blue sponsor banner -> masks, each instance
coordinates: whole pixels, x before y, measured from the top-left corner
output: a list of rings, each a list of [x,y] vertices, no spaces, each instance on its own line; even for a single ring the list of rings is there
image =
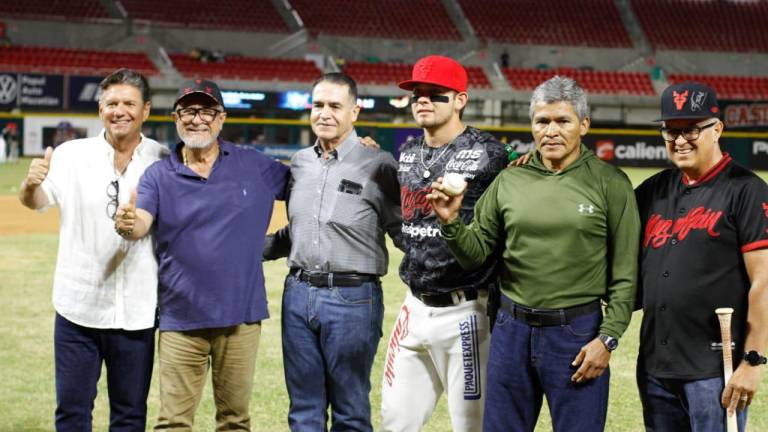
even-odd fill
[[[86,76],[70,76],[68,79],[68,106],[70,110],[96,111],[98,108],[99,88],[99,84],[104,77]]]
[[[41,110],[62,109],[63,105],[64,79],[62,75],[27,74],[18,74],[18,81],[19,91],[18,100],[19,106],[23,109],[37,109]]]

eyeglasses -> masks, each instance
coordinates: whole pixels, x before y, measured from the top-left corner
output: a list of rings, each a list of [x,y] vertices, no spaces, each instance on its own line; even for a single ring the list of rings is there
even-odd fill
[[[118,198],[119,194],[119,182],[116,178],[116,180],[110,182],[107,187],[107,195],[110,200],[107,204],[107,215],[110,219],[114,220],[119,204]]]
[[[661,135],[665,141],[672,142],[676,141],[678,137],[682,135],[685,140],[689,141],[693,141],[699,138],[701,131],[712,127],[719,122],[714,122],[703,126],[694,126],[682,129],[678,128],[668,128],[664,127],[660,128]]]
[[[196,116],[199,116],[202,121],[207,123],[211,122],[223,111],[214,109],[206,108],[184,108],[176,111],[176,113],[179,117],[182,122],[187,123],[192,122]]]
[[[435,93],[429,94],[423,94],[415,93],[411,95],[411,99],[410,104],[416,104],[420,98],[425,97],[429,99],[431,103],[448,103],[450,100],[449,96]]]

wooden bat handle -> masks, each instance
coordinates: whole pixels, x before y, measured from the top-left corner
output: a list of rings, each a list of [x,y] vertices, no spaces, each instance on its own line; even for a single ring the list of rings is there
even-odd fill
[[[723,371],[724,371],[724,384],[727,385],[733,373],[733,368],[731,342],[731,317],[734,311],[733,308],[719,308],[714,311],[718,317],[720,328],[722,343]],[[726,411],[727,425],[727,432],[737,432],[736,415],[728,417]]]

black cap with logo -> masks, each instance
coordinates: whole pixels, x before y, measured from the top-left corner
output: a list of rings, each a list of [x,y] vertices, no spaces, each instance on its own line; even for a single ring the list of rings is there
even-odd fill
[[[703,84],[695,82],[685,82],[672,85],[665,89],[661,97],[661,109],[662,117],[656,121],[665,121],[677,119],[702,119],[706,118],[719,117],[720,111],[717,101],[717,95],[713,89]]]
[[[174,110],[182,98],[192,94],[203,94],[208,96],[215,101],[215,102],[223,107],[223,98],[219,88],[216,83],[208,80],[198,79],[194,79],[183,84],[178,91],[176,100],[173,107]]]

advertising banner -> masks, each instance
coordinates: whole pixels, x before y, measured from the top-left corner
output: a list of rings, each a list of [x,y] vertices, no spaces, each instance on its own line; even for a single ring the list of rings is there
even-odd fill
[[[82,76],[70,76],[68,79],[68,106],[70,110],[96,112],[98,109],[98,101],[100,93],[99,83],[104,79],[102,77]]]
[[[19,98],[19,106],[23,109],[59,109],[63,108],[64,77],[60,75],[26,74],[18,74]]]

